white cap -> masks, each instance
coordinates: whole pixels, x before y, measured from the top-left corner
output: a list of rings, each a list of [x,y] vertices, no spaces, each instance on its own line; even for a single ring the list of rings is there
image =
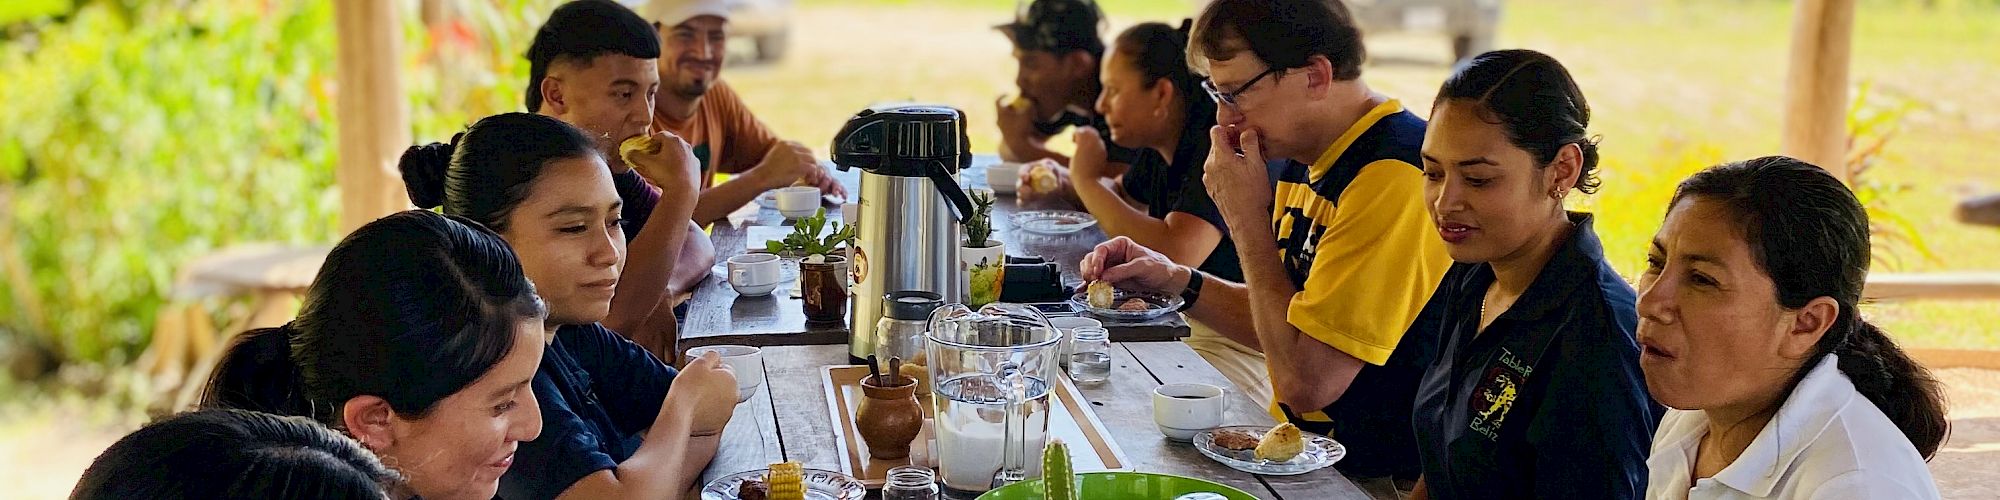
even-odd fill
[[[650,0],[643,11],[645,17],[666,26],[673,26],[696,17],[707,15],[728,19],[737,1],[731,0]]]

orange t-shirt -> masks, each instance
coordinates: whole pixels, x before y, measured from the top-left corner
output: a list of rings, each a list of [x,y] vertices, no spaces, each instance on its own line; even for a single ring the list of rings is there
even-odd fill
[[[718,80],[697,103],[695,113],[686,120],[675,120],[664,115],[656,108],[653,118],[653,127],[657,130],[665,130],[680,136],[690,144],[703,169],[702,181],[704,189],[712,187],[716,174],[738,174],[750,169],[759,163],[770,148],[779,141],[769,128],[754,116],[736,93],[724,81]]]

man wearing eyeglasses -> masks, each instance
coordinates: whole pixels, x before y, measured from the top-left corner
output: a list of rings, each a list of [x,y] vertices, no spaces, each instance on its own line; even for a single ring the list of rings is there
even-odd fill
[[[1425,209],[1420,155],[1425,123],[1395,100],[1374,92],[1359,78],[1366,52],[1346,7],[1327,0],[1217,0],[1206,7],[1195,25],[1189,49],[1191,62],[1206,63],[1210,80],[1204,86],[1219,105],[1204,182],[1223,215],[1242,262],[1245,284],[1222,280],[1172,262],[1130,240],[1118,239],[1100,245],[1082,263],[1084,277],[1111,281],[1122,288],[1182,294],[1194,319],[1219,327],[1226,335],[1266,354],[1278,417],[1309,431],[1337,434],[1349,453],[1336,467],[1373,493],[1387,497],[1407,488],[1419,471],[1410,423],[1413,397],[1436,330],[1426,304],[1451,263]]]

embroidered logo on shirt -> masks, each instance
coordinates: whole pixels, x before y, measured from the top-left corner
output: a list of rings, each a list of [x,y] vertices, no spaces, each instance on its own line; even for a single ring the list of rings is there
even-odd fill
[[[1499,354],[1498,363],[1490,366],[1485,377],[1473,394],[1471,407],[1480,408],[1469,421],[1468,428],[1490,439],[1497,440],[1499,430],[1517,398],[1521,386],[1532,373],[1533,368],[1522,362],[1509,350],[1503,347]]]

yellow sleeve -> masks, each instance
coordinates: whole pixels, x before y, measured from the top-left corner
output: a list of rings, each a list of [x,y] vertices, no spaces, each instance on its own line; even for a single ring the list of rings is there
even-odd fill
[[[1426,212],[1422,173],[1409,163],[1393,160],[1382,160],[1364,166],[1352,183],[1342,191],[1333,217],[1320,241],[1304,287],[1293,298],[1288,309],[1288,321],[1303,333],[1372,365],[1383,365],[1449,269],[1450,259]]]

